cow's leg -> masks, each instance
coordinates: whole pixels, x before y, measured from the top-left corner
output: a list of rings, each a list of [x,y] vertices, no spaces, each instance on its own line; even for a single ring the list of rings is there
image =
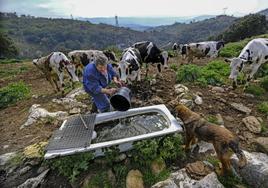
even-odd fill
[[[237,87],[237,78],[235,78],[232,83],[233,89],[236,89]]]
[[[161,64],[157,64],[158,73],[162,72],[161,71]]]
[[[145,77],[149,76],[148,75],[149,66],[147,62],[145,68],[146,66],[146,73]]]
[[[45,76],[46,78],[49,82],[53,88],[53,89],[55,92],[56,93],[59,91],[57,85],[54,81],[51,74],[49,73],[45,73]]]
[[[65,85],[63,79],[64,81],[64,72],[62,71],[63,72],[58,72],[59,80],[61,88],[60,88],[62,96],[64,96],[64,87]]]
[[[141,71],[140,68],[137,72],[137,81],[141,81]]]
[[[251,66],[253,67],[251,73],[248,75],[247,76],[246,83],[244,87],[244,91],[248,86],[250,81],[258,70],[261,65],[262,64],[255,64]]]

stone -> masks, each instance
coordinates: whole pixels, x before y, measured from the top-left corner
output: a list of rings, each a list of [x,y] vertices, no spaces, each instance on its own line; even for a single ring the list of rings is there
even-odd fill
[[[257,150],[261,152],[263,152],[267,154],[268,154],[268,137],[260,137],[256,138],[254,142],[257,146]]]
[[[153,97],[150,101],[152,103],[156,105],[159,104],[163,104],[164,103],[163,99],[157,96]]]
[[[212,90],[213,91],[222,93],[225,92],[225,89],[221,87],[219,87],[215,86],[217,87],[212,87],[211,91]]]
[[[5,149],[9,148],[9,145],[5,145],[4,144],[3,149]]]
[[[81,113],[81,109],[79,108],[72,108],[69,112],[70,115],[77,114]]]
[[[188,108],[192,108],[194,105],[193,101],[191,100],[185,99],[181,99],[180,102],[182,104],[188,107]]]
[[[233,122],[234,120],[234,118],[230,116],[225,116],[225,119],[228,121]]]
[[[130,170],[127,175],[126,180],[126,188],[143,188],[144,186],[143,180],[142,177],[143,177],[142,173],[138,170]]]
[[[175,183],[173,180],[169,179],[163,181],[156,183],[158,184],[153,185],[152,188],[179,188]]]
[[[107,173],[107,176],[110,183],[114,186],[116,183],[116,177],[112,170],[110,168]]]
[[[188,163],[185,168],[187,173],[192,179],[199,180],[203,178],[207,175],[212,172],[212,169],[206,165],[206,164],[201,161],[197,161],[193,163]]]
[[[247,164],[242,168],[239,167],[239,163],[238,159],[234,154],[231,159],[233,166],[238,174],[252,187],[255,188],[264,187],[262,188],[268,187],[268,158],[267,154],[254,152],[250,153],[246,151],[243,151],[247,159]]]
[[[217,178],[217,176],[214,172],[209,174],[202,179],[200,180],[195,180],[189,177],[187,173],[185,168],[184,168],[171,174],[168,179],[163,181],[159,182],[152,186],[152,188],[224,188],[224,187],[219,181]]]
[[[203,101],[201,97],[197,95],[196,95],[194,100],[195,104],[200,105],[204,102]]]
[[[39,184],[43,182],[45,177],[47,174],[49,170],[49,169],[45,171],[38,176],[33,178],[28,179],[22,184],[17,187],[19,188],[35,188],[39,186]]]
[[[255,96],[253,94],[245,93],[242,95],[249,98],[255,98]]]
[[[249,140],[251,140],[253,137],[252,133],[246,131],[244,132],[243,133],[244,138],[245,138]]]
[[[15,152],[9,152],[11,153],[7,153],[0,155],[0,166],[2,166],[6,165],[8,161],[17,155],[17,153]]]
[[[178,95],[182,93],[187,93],[189,90],[187,87],[181,84],[178,84],[174,86],[175,88],[175,93]]]
[[[213,144],[203,141],[199,141],[198,144],[199,150],[197,151],[201,154],[207,153],[211,153],[212,155],[216,155],[216,154]]]
[[[40,119],[43,119],[47,117],[55,118],[61,120],[65,119],[69,113],[61,111],[53,112],[49,112],[45,109],[44,108],[40,108],[40,105],[38,104],[33,104],[29,111],[29,115],[27,120],[20,128],[20,129],[24,129],[23,128],[31,125]]]
[[[222,114],[216,114],[215,118],[216,117],[217,118],[217,122],[215,122],[219,125],[224,125],[224,121],[221,115]]]
[[[253,133],[260,133],[261,131],[261,124],[257,119],[257,118],[253,116],[249,116],[247,117],[242,119],[242,121],[248,129],[249,130]]]
[[[122,154],[118,154],[120,155],[115,158],[115,162],[120,162],[124,161],[127,157],[128,156],[124,153],[120,153]]]
[[[157,83],[156,79],[152,78],[154,79],[150,80],[150,85],[155,85]]]
[[[231,107],[235,109],[248,115],[251,113],[251,109],[250,109],[242,104],[240,103],[231,103],[231,105],[230,103]]]
[[[23,175],[28,172],[31,168],[30,166],[26,166],[24,167],[21,169],[20,169],[18,173],[20,174],[18,175]]]
[[[25,157],[29,159],[36,158],[41,158],[43,157],[42,154],[44,147],[49,143],[47,142],[41,142],[34,144],[30,145],[25,148],[24,149],[23,153]]]
[[[157,175],[158,174],[163,171],[166,167],[165,161],[164,160],[160,158],[161,159],[157,159],[155,160],[151,163],[151,167],[152,173]]]

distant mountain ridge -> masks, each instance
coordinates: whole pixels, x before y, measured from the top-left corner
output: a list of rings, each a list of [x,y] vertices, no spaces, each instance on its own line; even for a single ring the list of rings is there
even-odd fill
[[[268,8],[267,8],[263,10],[258,12],[258,14],[265,15],[266,16],[266,20],[268,20]]]
[[[118,17],[119,26],[121,27],[125,27],[136,30],[140,30],[140,31],[153,27],[164,25],[170,25],[176,23],[189,23],[193,21],[201,21],[210,18],[217,17],[214,15],[200,15],[202,16],[176,17]],[[79,17],[75,19],[85,21],[89,21],[92,23],[97,24],[102,23],[115,26],[115,18],[113,17],[106,17],[86,18]]]

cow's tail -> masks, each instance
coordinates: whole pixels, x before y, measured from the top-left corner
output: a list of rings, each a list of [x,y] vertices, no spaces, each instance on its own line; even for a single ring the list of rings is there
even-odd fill
[[[243,167],[247,164],[247,160],[245,155],[243,151],[239,148],[239,143],[238,139],[234,139],[236,140],[232,140],[229,144],[229,146],[236,155],[238,157],[239,161],[239,167]]]

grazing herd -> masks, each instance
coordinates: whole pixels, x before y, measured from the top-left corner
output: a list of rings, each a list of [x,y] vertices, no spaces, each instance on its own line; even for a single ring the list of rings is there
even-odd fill
[[[33,64],[43,72],[46,78],[54,88],[56,92],[61,91],[63,92],[64,82],[64,70],[67,72],[73,82],[79,81],[78,76],[83,75],[83,70],[86,65],[95,61],[100,56],[104,55],[117,71],[121,80],[129,84],[136,80],[137,81],[141,81],[141,69],[144,62],[146,69],[146,76],[147,76],[149,64],[156,64],[159,74],[163,68],[167,68],[169,56],[167,51],[164,51],[158,48],[153,42],[147,41],[141,41],[143,42],[138,42],[123,51],[122,56],[119,62],[113,51],[85,50],[75,50],[68,53],[69,60],[63,52],[53,52],[47,56],[36,59],[33,60]],[[233,87],[236,88],[237,84],[237,77],[240,71],[246,72],[247,82],[251,80],[261,65],[268,62],[268,39],[262,38],[258,38],[250,41],[241,52],[239,56],[231,59],[226,59],[225,61],[230,63],[231,71],[229,78],[233,80]],[[224,46],[224,41],[208,41],[204,42],[181,44],[174,43],[172,48],[175,52],[180,54],[188,63],[192,63],[195,58],[201,58],[205,57],[216,58],[219,52]],[[59,80],[60,85],[57,84]]]

